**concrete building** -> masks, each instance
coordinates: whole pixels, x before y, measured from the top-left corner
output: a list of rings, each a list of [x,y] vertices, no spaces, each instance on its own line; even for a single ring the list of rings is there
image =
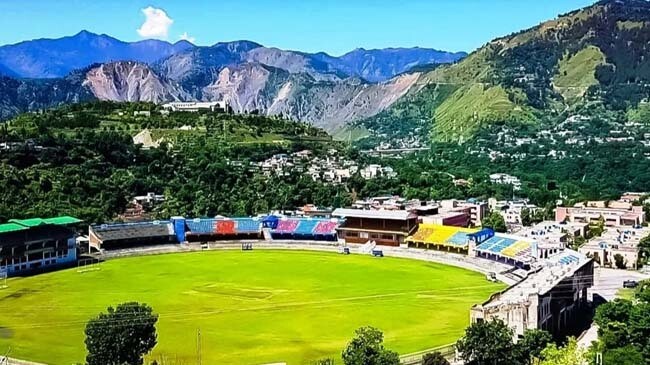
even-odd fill
[[[626,269],[637,269],[639,256],[639,250],[638,246],[641,239],[650,235],[650,228],[646,227],[633,228],[627,227],[612,227],[607,229],[600,237],[595,237],[579,248],[579,252],[592,257],[594,261],[606,267],[617,268],[616,263],[615,256],[620,255],[623,259],[623,263]]]
[[[9,276],[34,272],[73,265],[77,260],[76,239],[77,235],[74,229],[69,228],[70,225],[76,225],[80,223],[79,219],[72,217],[65,216],[50,218],[13,219],[6,223],[0,225],[0,270]]]
[[[593,285],[593,261],[582,254],[571,250],[563,250],[557,254],[545,259],[540,266],[519,283],[501,292],[492,295],[490,299],[482,304],[476,305],[471,309],[470,316],[472,323],[497,319],[503,320],[514,332],[515,340],[521,338],[526,330],[533,329],[545,330],[552,334],[557,340],[569,335],[574,335],[589,321],[586,317],[589,312],[587,298],[587,289]]]
[[[618,208],[596,206],[593,203],[591,206],[582,204],[571,207],[557,207],[555,213],[557,222],[576,222],[593,224],[597,224],[600,218],[602,217],[606,226],[635,226],[642,225],[645,221],[645,214],[642,206],[622,205],[616,205]]]
[[[411,235],[418,228],[417,215],[405,210],[374,210],[346,209],[340,208],[333,211],[332,217],[340,218],[344,223],[337,228],[338,236],[344,239],[346,243],[365,243],[373,240],[377,245],[394,246],[398,246],[404,243],[407,236]]]
[[[461,220],[458,216],[463,213],[466,217],[465,219],[467,223],[463,227],[471,226],[478,227],[482,225],[482,220],[486,217],[489,211],[487,202],[483,202],[472,199],[466,201],[450,199],[447,200],[442,200],[437,203],[440,205],[439,213],[443,215],[443,216],[437,218],[433,217],[434,219],[441,220],[439,219],[448,220],[453,219],[450,217],[457,217],[452,220],[458,224],[438,223],[439,224],[452,225],[459,226]]]

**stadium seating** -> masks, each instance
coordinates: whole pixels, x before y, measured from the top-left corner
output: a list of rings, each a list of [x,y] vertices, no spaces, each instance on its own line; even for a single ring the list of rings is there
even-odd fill
[[[217,220],[215,224],[215,233],[225,235],[233,235],[237,233],[235,227],[235,221],[231,220]]]
[[[335,233],[336,228],[338,225],[338,223],[330,221],[319,221],[315,228],[314,227],[313,234],[316,235],[330,235]]]
[[[407,238],[407,242],[420,242],[456,248],[466,248],[469,240],[468,235],[473,234],[477,230],[460,227],[428,224],[420,224],[418,230],[414,235]]]
[[[315,228],[319,221],[315,220],[300,220],[298,225],[294,232],[294,234],[303,235],[312,235]]]
[[[434,233],[434,229],[432,228],[419,228],[417,232],[407,240],[417,242],[423,242],[428,241],[428,237],[432,235]]]
[[[240,218],[235,220],[237,224],[236,225],[236,229],[237,233],[256,233],[260,231],[260,221],[254,219],[248,218]]]
[[[502,251],[502,255],[513,258],[522,256],[522,254],[527,248],[529,253],[530,251],[530,247],[531,243],[526,241],[516,241],[516,242]]]
[[[561,258],[559,261],[561,264],[565,265],[573,263],[576,263],[580,261],[580,259],[574,255],[568,255],[566,256]]]
[[[482,251],[486,251],[497,254],[501,254],[503,250],[513,245],[517,240],[496,235],[495,236],[487,240],[477,247],[477,249]]]
[[[186,234],[212,234],[214,231],[214,219],[189,219],[185,221],[189,230]]]
[[[467,245],[468,239],[468,234],[464,232],[457,232],[446,240],[447,243],[458,246],[462,246]]]
[[[298,220],[292,219],[288,219],[286,220],[280,220],[275,230],[273,230],[277,233],[294,233],[300,222]]]

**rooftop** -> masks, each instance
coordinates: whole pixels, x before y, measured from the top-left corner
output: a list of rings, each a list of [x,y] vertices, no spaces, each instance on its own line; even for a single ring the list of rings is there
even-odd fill
[[[73,217],[67,216],[58,216],[60,217],[47,218],[11,219],[8,223],[0,224],[0,233],[14,232],[24,230],[31,228],[36,227],[43,225],[65,225],[74,224],[82,222],[81,220]]]
[[[571,276],[579,269],[592,260],[584,255],[575,251],[567,249],[544,260],[542,268],[535,272],[531,273],[528,277],[517,284],[494,296],[487,302],[482,305],[484,308],[497,307],[504,305],[520,304],[528,301],[530,295],[543,295],[559,284],[564,279]]]
[[[417,215],[405,210],[369,210],[353,209],[339,208],[334,210],[332,216],[347,218],[351,217],[358,218],[386,219],[391,220],[404,220],[413,219],[417,218]]]

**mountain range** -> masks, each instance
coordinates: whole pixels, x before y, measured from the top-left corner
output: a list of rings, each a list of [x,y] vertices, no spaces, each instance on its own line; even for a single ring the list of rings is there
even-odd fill
[[[41,39],[0,47],[0,77],[5,78],[0,84],[0,117],[5,118],[16,113],[70,102],[94,99],[123,101],[226,100],[236,112],[260,111],[271,114],[282,114],[295,119],[305,120],[330,130],[338,128],[347,121],[371,116],[391,104],[408,90],[415,78],[411,75],[399,76],[414,67],[456,61],[467,55],[463,52],[453,53],[421,48],[395,48],[380,50],[355,50],[340,57],[334,57],[324,53],[312,54],[266,47],[251,41],[222,42],[208,47],[196,46],[183,40],[174,44],[162,41],[151,40],[129,43],[107,36],[83,31],[73,36],[56,39]]]
[[[145,52],[149,58],[124,61],[91,60],[99,63],[78,68],[60,77],[67,70],[44,66],[38,75],[52,78],[24,79],[26,70],[36,71],[37,67],[27,66],[23,69],[13,67],[5,47],[0,47],[0,72],[8,76],[0,79],[0,116],[5,117],[23,111],[80,100],[97,99],[128,101],[225,100],[238,112],[256,111],[310,122],[331,132],[357,130],[384,135],[407,130],[423,130],[437,141],[465,142],[484,126],[499,123],[523,125],[581,108],[590,103],[601,103],[612,109],[632,110],[650,99],[650,56],[646,45],[650,43],[650,3],[643,0],[604,0],[525,30],[489,42],[467,56],[423,49],[356,50],[340,57],[333,57],[323,53],[312,54],[265,47],[250,41],[219,43],[205,48],[185,43],[154,47],[161,52]],[[89,44],[111,50],[122,47],[102,45],[109,37],[82,32],[71,39],[85,39],[83,49]],[[18,62],[27,65],[60,65],[65,55],[49,56],[50,61]],[[21,54],[28,54],[29,42],[23,42]],[[42,39],[35,44],[44,48]],[[133,59],[138,52],[130,51]],[[73,43],[69,38],[63,44]]]

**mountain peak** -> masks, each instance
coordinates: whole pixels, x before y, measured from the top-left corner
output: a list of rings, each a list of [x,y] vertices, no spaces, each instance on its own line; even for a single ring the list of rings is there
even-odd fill
[[[264,47],[260,44],[252,41],[244,40],[237,40],[235,41],[225,42],[221,42],[217,43],[212,46],[214,48],[225,48],[232,52],[247,52],[257,48]]]

